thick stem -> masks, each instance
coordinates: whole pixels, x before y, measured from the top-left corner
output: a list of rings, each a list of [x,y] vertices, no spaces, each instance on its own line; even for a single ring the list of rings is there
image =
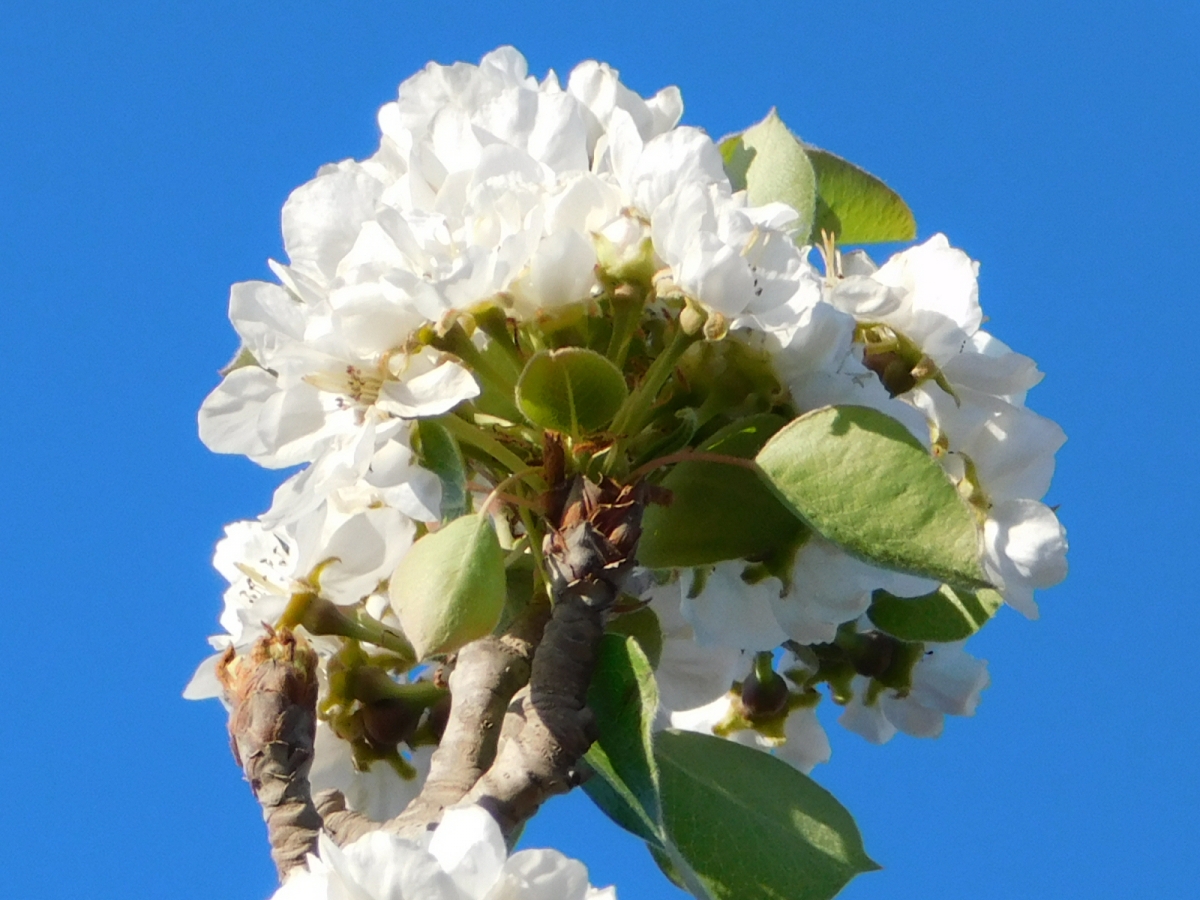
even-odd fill
[[[566,792],[580,782],[578,763],[595,738],[593,717],[585,702],[596,659],[597,646],[604,630],[604,609],[615,599],[616,591],[608,588],[598,595],[594,590],[586,597],[580,592],[571,592],[559,598],[534,659],[529,690],[522,707],[523,725],[513,738],[506,740],[494,764],[478,781],[465,799],[487,808],[509,838],[549,797]]]
[[[347,808],[344,795],[339,790],[328,790],[318,793],[314,798],[315,806],[323,821],[325,830],[339,846],[344,846],[372,831],[379,829],[380,824],[364,815]]]
[[[528,692],[518,712],[510,715],[506,736],[494,763],[464,798],[489,810],[510,842],[522,826],[549,797],[569,791],[581,781],[579,762],[596,737],[594,718],[586,702],[607,613],[634,563],[646,493],[643,487],[624,487],[607,479],[597,485],[578,477],[569,492],[558,524],[546,538],[546,548],[554,597],[553,613],[534,656]]]
[[[230,648],[217,671],[232,709],[229,722],[232,750],[262,808],[274,859],[281,881],[293,868],[303,865],[307,854],[314,851],[323,822],[312,800],[308,774],[312,764],[317,705],[316,655],[306,643],[285,628],[258,640],[248,655],[236,656]]]
[[[415,837],[438,823],[445,809],[463,799],[494,761],[500,733],[511,698],[529,680],[531,659],[545,623],[547,610],[543,605],[529,608],[505,636],[487,636],[460,649],[449,681],[452,699],[449,718],[423,789],[402,814],[387,824],[387,830]]]

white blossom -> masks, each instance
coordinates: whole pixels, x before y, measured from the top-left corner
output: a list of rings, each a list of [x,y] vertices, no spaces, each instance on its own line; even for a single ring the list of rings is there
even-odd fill
[[[503,900],[616,900],[613,888],[598,890],[590,885],[584,864],[549,849],[524,850],[508,856],[499,827],[482,808],[472,806],[449,810],[424,847],[382,831],[372,832],[340,849],[324,833],[319,838],[318,855],[310,855],[305,868],[294,870],[272,900]]]
[[[904,692],[872,685],[871,679],[861,675],[855,677],[852,684],[853,695],[839,719],[840,724],[875,744],[887,743],[898,730],[915,737],[938,737],[944,728],[944,715],[973,716],[978,705],[981,691],[990,683],[986,661],[975,659],[963,649],[963,642],[926,645],[926,652],[913,668],[911,689]]]

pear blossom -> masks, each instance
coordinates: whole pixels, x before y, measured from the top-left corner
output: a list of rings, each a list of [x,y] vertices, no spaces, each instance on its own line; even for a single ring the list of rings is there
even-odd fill
[[[424,847],[382,831],[374,831],[339,849],[324,833],[319,836],[318,854],[309,856],[306,868],[296,869],[273,896],[273,900],[327,900],[336,896],[364,900],[566,900],[616,900],[615,890],[591,887],[584,864],[549,849],[522,850],[509,857],[499,827],[483,808],[472,806],[449,810]]]
[[[1038,615],[1033,590],[1055,585],[1066,576],[1066,533],[1051,509],[1038,502],[1048,489],[1054,469],[1054,455],[1066,440],[1060,426],[1024,407],[1026,394],[1042,377],[1035,363],[979,328],[984,318],[978,299],[978,265],[939,234],[924,243],[898,254],[878,268],[861,252],[834,258],[835,276],[824,283],[825,302],[856,317],[870,365],[896,399],[923,415],[933,436],[935,453],[962,493],[979,511],[984,520],[985,571],[1010,604],[1029,617]]]
[[[976,659],[963,649],[963,642],[927,645],[925,653],[913,668],[911,688],[906,693],[876,685],[867,676],[857,675],[852,682],[853,694],[838,722],[875,744],[887,743],[898,730],[915,737],[938,737],[944,728],[944,715],[972,716],[977,708],[982,690],[990,683],[986,661]]]
[[[235,522],[226,528],[226,536],[217,544],[213,565],[230,584],[224,595],[224,608],[219,620],[226,633],[210,638],[210,643],[218,652],[203,662],[183,693],[189,700],[220,696],[220,687],[215,678],[215,664],[226,647],[247,648],[280,619],[295,594],[314,591],[314,574],[319,573],[321,595],[335,603],[354,604],[373,594],[382,579],[388,577],[413,537],[413,528],[398,512],[384,508],[368,508],[346,516],[323,504],[316,511],[287,526],[271,526],[260,520]]]
[[[383,822],[400,814],[412,799],[417,796],[427,776],[434,747],[426,745],[413,749],[405,747],[397,751],[410,771],[403,771],[390,760],[373,760],[364,768],[355,762],[350,743],[337,735],[326,721],[318,721],[314,746],[314,757],[308,780],[314,793],[334,789],[341,792],[349,809],[359,812],[376,822]]]
[[[725,695],[745,667],[740,648],[702,645],[681,610],[681,589],[678,580],[652,588],[647,599],[658,620],[662,636],[662,646],[655,672],[661,708],[655,722],[662,727],[669,725],[680,727],[673,719],[673,712],[701,707]]]

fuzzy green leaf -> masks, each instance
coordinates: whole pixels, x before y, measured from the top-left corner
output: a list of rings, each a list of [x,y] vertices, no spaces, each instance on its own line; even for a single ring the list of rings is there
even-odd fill
[[[900,422],[871,408],[855,406],[825,407],[801,416],[779,431],[755,457],[765,481],[785,504],[818,533],[854,555],[882,567],[912,573],[966,588],[988,586],[980,561],[980,534],[975,515],[937,462]]]
[[[802,239],[809,234],[814,218],[817,194],[815,173],[802,144],[772,109],[765,119],[740,134],[724,139],[720,146],[727,173],[735,189],[745,189],[750,203],[759,206],[774,202],[786,203],[797,211],[799,218],[793,225]]]
[[[658,702],[657,689],[650,662],[634,638],[615,634],[607,634],[602,638],[598,660],[588,697],[588,705],[596,717],[598,738],[584,758],[597,775],[584,783],[584,789],[597,805],[618,824],[652,844],[661,846],[659,823],[658,772],[654,761],[651,728]]]
[[[828,900],[856,875],[879,868],[866,854],[854,819],[827,791],[783,761],[758,750],[712,736],[686,732],[665,731],[655,737],[655,757],[659,770],[664,830],[678,856],[670,856],[671,863],[682,857],[713,900]]]
[[[963,640],[978,632],[1003,604],[1003,597],[997,592],[987,588],[974,591],[942,585],[933,593],[913,598],[899,598],[881,590],[874,593],[868,615],[873,623],[882,630],[904,641],[945,642]]]
[[[820,242],[822,230],[834,234],[841,243],[862,243],[908,241],[916,238],[916,222],[911,210],[900,196],[880,179],[840,157],[815,147],[806,146],[805,150],[815,174],[817,195],[815,219],[810,240]]]
[[[628,389],[620,370],[605,357],[594,351],[578,347],[538,352],[529,360],[517,383],[516,392],[517,403],[523,415],[538,426],[578,437],[601,430],[609,424],[628,396]]]
[[[506,581],[503,553],[489,516],[475,514],[458,518],[437,531],[420,538],[406,554],[390,579],[390,601],[405,634],[421,659],[454,651],[471,641],[491,633],[498,622],[505,605]]]
[[[673,493],[670,506],[649,506],[645,511],[638,555],[639,562],[652,569],[706,565],[730,559],[756,558],[798,540],[805,530],[803,523],[766,487],[752,470],[718,462],[685,461],[677,464],[661,483]],[[727,426],[702,445],[701,450],[750,459],[786,422],[779,416],[764,414],[746,418]]]

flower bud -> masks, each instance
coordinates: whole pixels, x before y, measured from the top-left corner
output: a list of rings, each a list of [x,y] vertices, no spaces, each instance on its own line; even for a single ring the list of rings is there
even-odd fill
[[[760,654],[756,659],[754,668],[742,684],[740,699],[743,715],[752,722],[777,717],[788,709],[789,693],[786,681],[772,669],[771,654]]]

